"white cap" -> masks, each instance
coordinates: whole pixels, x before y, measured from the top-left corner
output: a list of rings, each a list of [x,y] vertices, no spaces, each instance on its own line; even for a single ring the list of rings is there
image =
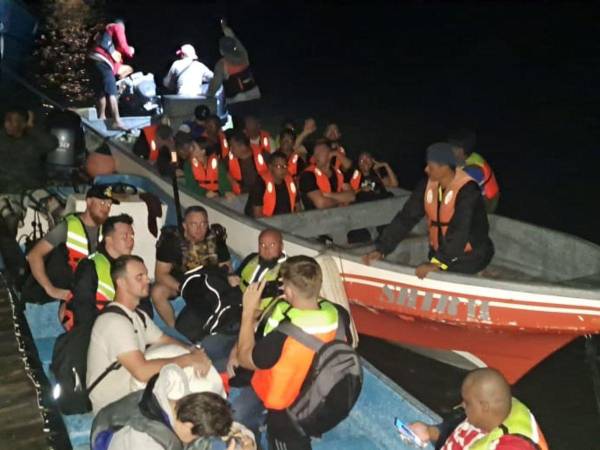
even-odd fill
[[[195,49],[191,44],[185,44],[180,47],[176,54],[180,56],[188,57],[193,59],[197,59],[197,57]]]

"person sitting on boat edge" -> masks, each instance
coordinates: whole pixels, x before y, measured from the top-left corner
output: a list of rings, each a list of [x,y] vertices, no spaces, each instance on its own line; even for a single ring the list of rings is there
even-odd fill
[[[448,142],[454,146],[456,158],[460,167],[479,184],[484,200],[485,209],[489,214],[494,213],[498,205],[500,196],[500,189],[494,173],[488,162],[479,154],[473,151],[476,141],[476,137],[475,133],[469,130],[459,130],[450,135]]]
[[[224,164],[217,155],[208,153],[208,142],[204,137],[200,137],[191,142],[191,151],[187,160],[183,164],[183,168],[185,179],[185,186],[197,196],[211,198],[222,196],[228,199],[235,198],[229,178],[227,169]]]
[[[92,39],[92,47],[88,57],[92,63],[90,70],[91,80],[96,96],[96,106],[98,118],[102,120],[106,120],[107,97],[112,112],[114,123],[117,128],[126,129],[120,117],[117,96],[118,95],[116,77],[123,78],[131,74],[134,70],[129,66],[123,64],[123,55],[128,58],[132,58],[136,50],[128,44],[125,32],[125,25],[122,19],[116,19],[111,23],[107,24],[102,31],[95,34]]]
[[[369,201],[385,198],[393,196],[386,188],[398,188],[398,181],[396,175],[387,162],[377,162],[369,152],[362,152],[359,156],[357,166],[352,173],[349,183],[352,188],[356,193],[356,202]],[[381,170],[385,171],[382,174]]]
[[[275,148],[273,141],[270,134],[261,128],[260,122],[256,116],[252,115],[248,115],[243,118],[244,124],[244,132],[248,138],[253,152],[259,151],[269,155]]]
[[[98,250],[87,258],[80,261],[75,272],[71,299],[65,303],[66,309],[64,314],[63,325],[68,331],[74,326],[93,322],[101,310],[110,302],[114,300],[115,291],[110,272],[112,264],[119,256],[131,254],[134,246],[134,239],[133,218],[127,214],[122,214],[109,217],[103,225],[103,239],[98,246]],[[140,308],[152,316],[152,306],[148,298],[141,301]]]
[[[174,363],[182,367],[192,366],[202,375],[206,374],[212,365],[203,350],[193,347],[190,353],[173,358],[146,360],[144,353],[147,346],[156,344],[160,345],[167,344],[178,345],[188,350],[189,346],[163,333],[146,313],[138,309],[141,300],[148,296],[150,280],[143,260],[137,255],[123,255],[116,259],[111,267],[111,276],[115,289],[115,300],[103,310],[119,308],[127,315],[101,313],[93,324],[87,358],[86,386],[90,386],[112,365],[118,361],[120,367],[110,371],[98,383],[89,395],[94,413],[131,392],[131,383],[132,377],[145,383],[166,364]]]
[[[200,206],[190,206],[184,211],[183,220],[183,236],[173,227],[164,227],[157,243],[155,277],[155,283],[152,289],[151,299],[156,309],[163,321],[172,328],[175,326],[175,317],[170,301],[179,295],[182,282],[186,271],[199,267],[199,260],[205,257],[208,252],[215,252],[219,265],[230,267],[230,255],[226,245],[215,237],[209,230],[209,223],[206,209]]]
[[[240,401],[261,403],[267,411],[266,422],[269,448],[311,449],[311,439],[293,422],[287,410],[298,396],[308,373],[315,353],[278,329],[279,324],[287,320],[324,342],[329,342],[335,339],[337,328],[343,327],[347,336],[351,336],[349,326],[350,321],[348,313],[344,308],[319,297],[322,281],[322,271],[317,261],[307,256],[289,257],[282,265],[280,272],[283,284],[283,296],[286,301],[279,302],[268,316],[268,321],[261,338],[256,341],[255,330],[258,321],[256,311],[259,307],[266,280],[250,285],[244,294],[242,322],[239,337],[237,354],[240,366],[254,371],[250,387],[244,388],[246,392],[232,401],[233,407],[236,412]],[[239,421],[253,430],[263,417],[259,414]],[[239,407],[250,408],[248,404]],[[253,401],[250,393],[255,396]]]
[[[258,177],[254,185],[250,191],[245,209],[245,214],[255,218],[266,217],[270,217],[274,215],[294,213],[297,209],[298,195],[296,184],[291,176],[288,172],[288,159],[283,152],[278,151],[268,156],[268,166],[269,170]]]
[[[233,191],[236,195],[249,192],[259,176],[261,174],[268,171],[268,167],[266,163],[265,156],[259,148],[251,148],[249,138],[242,132],[236,131],[229,137],[229,144],[230,150],[228,158],[229,177],[232,185]]]
[[[428,425],[421,422],[415,422],[409,425],[415,434],[425,443],[431,442],[440,445],[442,450],[485,450],[489,449],[502,450],[548,450],[548,445],[531,411],[511,394],[510,386],[500,372],[491,368],[481,368],[470,372],[464,380],[461,388],[462,406],[466,414],[466,419],[453,429],[451,424]]]
[[[163,367],[158,374],[151,378],[145,389],[134,392],[102,409],[96,416],[92,425],[90,440],[90,450],[119,450],[142,449],[147,450],[186,449],[223,450],[252,450],[256,448],[252,433],[239,424],[233,422],[231,408],[227,401],[215,393],[194,391],[182,369],[173,363]]]
[[[208,86],[213,77],[213,73],[208,67],[198,60],[195,48],[190,44],[184,44],[177,50],[176,55],[180,58],[174,61],[163,81],[163,86],[168,89],[176,91],[177,95],[184,96],[198,96],[206,94]]]
[[[494,254],[494,247],[489,235],[489,225],[480,190],[476,182],[458,167],[452,145],[447,143],[434,143],[427,150],[427,165],[425,171],[429,177],[416,187],[402,209],[380,235],[375,243],[376,249],[363,257],[364,264],[380,259],[393,251],[423,217],[427,215],[429,238],[429,262],[419,265],[416,269],[416,275],[420,278],[424,278],[431,272],[440,270],[471,274],[481,271],[488,265]]]
[[[350,204],[355,200],[355,194],[350,187],[344,180],[344,176],[341,170],[331,166],[331,161],[337,155],[332,150],[327,140],[319,140],[315,145],[311,159],[313,162],[304,171],[300,177],[299,186],[303,205],[305,210],[320,209],[325,209]]]
[[[22,289],[22,295],[27,301],[44,303],[55,300],[60,300],[64,301],[70,298],[74,271],[80,261],[96,251],[100,236],[100,227],[108,218],[112,204],[119,204],[119,201],[113,198],[112,189],[109,185],[99,184],[91,187],[86,194],[86,210],[80,214],[70,214],[61,222],[48,232],[29,252],[26,257],[30,267],[31,272]]]

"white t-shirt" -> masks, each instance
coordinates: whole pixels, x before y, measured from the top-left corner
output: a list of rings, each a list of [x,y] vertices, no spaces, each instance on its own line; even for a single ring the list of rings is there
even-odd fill
[[[184,58],[174,62],[163,81],[164,86],[168,88],[175,87],[179,95],[194,96],[205,94],[208,88],[208,83],[213,79],[213,73],[209,68],[199,61],[188,58]]]
[[[89,387],[105,370],[111,364],[116,361],[119,355],[137,350],[144,352],[147,346],[159,341],[163,334],[146,313],[142,312],[146,320],[146,327],[137,313],[118,303],[114,302],[110,307],[119,307],[124,310],[131,319],[134,325],[125,317],[119,314],[111,313],[101,314],[96,320],[93,327],[88,351],[86,383]],[[123,397],[131,392],[131,387],[132,374],[122,367],[117,370],[112,371],[91,391],[90,398],[94,413],[96,413],[103,407]]]

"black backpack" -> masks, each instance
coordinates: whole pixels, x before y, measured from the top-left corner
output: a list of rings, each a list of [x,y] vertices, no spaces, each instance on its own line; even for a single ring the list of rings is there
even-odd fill
[[[359,357],[355,350],[347,343],[343,323],[338,325],[335,340],[325,343],[319,339],[307,333],[289,321],[284,321],[278,326],[277,330],[291,337],[316,352],[309,372],[298,397],[287,410],[288,414],[297,425],[309,436],[319,437],[324,433],[332,429],[349,415],[360,394],[363,382],[363,372]]]
[[[66,415],[87,413],[92,409],[88,394],[112,371],[121,368],[120,362],[116,361],[107,367],[91,385],[86,388],[87,357],[91,334],[94,321],[75,326],[71,331],[64,333],[58,337],[55,343],[50,368],[56,378],[56,385],[57,403],[62,413]],[[107,305],[101,313],[114,313],[124,316],[133,324],[131,318],[119,307]],[[144,315],[136,310],[143,322],[146,328],[146,321]]]

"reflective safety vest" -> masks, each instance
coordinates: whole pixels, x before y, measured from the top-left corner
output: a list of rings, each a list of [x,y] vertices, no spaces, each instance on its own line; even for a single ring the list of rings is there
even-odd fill
[[[88,258],[93,261],[95,266],[98,282],[96,294],[96,306],[100,311],[106,306],[108,302],[113,301],[115,296],[115,290],[110,271],[111,271],[111,263],[105,255],[99,252],[95,252]]]
[[[150,149],[148,157],[149,161],[156,161],[158,157],[159,151],[156,141],[156,132],[158,128],[158,125],[150,125],[142,129],[149,148]]]
[[[288,171],[289,175],[293,177],[297,175],[298,171],[298,163],[299,155],[296,153],[292,153],[289,158],[287,163],[288,167]]]
[[[266,408],[274,410],[282,410],[292,405],[299,394],[313,361],[315,352],[288,336],[284,342],[280,357],[276,364],[269,369],[260,369],[255,371],[251,383],[255,392]],[[336,307],[331,303],[325,300],[320,300],[318,310],[302,310],[294,308],[286,302],[281,302],[275,306],[271,315],[268,319],[263,333],[266,336],[278,326],[280,322],[287,318],[295,325],[324,342],[329,342],[335,339],[339,319]]]
[[[466,421],[460,424],[446,441],[441,450],[487,450],[496,448],[500,439],[506,435],[511,435],[519,437],[530,442],[536,449],[543,450],[548,450],[548,445],[531,411],[520,401],[513,397],[511,410],[509,415],[503,423],[487,434],[476,433],[470,424]]]
[[[356,169],[355,169],[353,173],[352,177],[350,181],[350,185],[355,192],[356,190],[356,192],[360,190],[362,178],[362,174],[360,170]]]
[[[74,272],[80,260],[84,259],[89,255],[90,251],[88,239],[84,226],[80,218],[77,215],[71,214],[65,217],[67,225],[67,237],[66,244],[68,256],[68,263],[72,271]]]
[[[232,188],[233,192],[237,195],[241,194],[241,187],[240,183],[242,179],[242,174],[241,169],[238,158],[236,157],[230,151],[229,156],[229,161],[228,165],[229,169],[229,173],[232,179]],[[263,156],[262,151],[253,149],[253,157],[256,170],[259,175],[263,174],[264,172],[268,171],[268,167]]]
[[[207,160],[207,168],[196,158],[191,158],[191,166],[193,175],[195,179],[200,187],[209,191],[216,192],[219,190],[219,181],[218,160],[215,155],[210,155]]]
[[[270,172],[266,172],[261,175],[265,183],[265,191],[263,197],[263,207],[262,212],[265,217],[271,217],[275,211],[277,200],[276,186],[273,180],[273,178]],[[286,175],[284,181],[286,185],[290,203],[291,211],[289,211],[294,213],[295,209],[297,190],[295,183],[290,175]]]
[[[279,271],[282,263],[287,259],[287,255],[284,253],[278,260],[276,265],[270,268],[264,268],[259,265],[259,254],[254,257],[246,264],[242,270],[240,278],[241,278],[240,288],[243,293],[246,289],[251,283],[264,280],[268,282],[271,281],[276,281],[279,277]],[[261,299],[260,305],[260,309],[264,311],[274,298],[269,297]]]
[[[500,192],[498,184],[494,173],[487,161],[480,155],[476,153],[471,153],[469,157],[465,161],[465,166],[475,166],[480,167],[483,173],[483,181],[479,185],[485,198],[490,200],[496,197]]]
[[[465,173],[462,169],[456,169],[455,177],[442,196],[441,186],[436,182],[429,180],[426,187],[424,202],[425,211],[428,218],[429,238],[430,245],[436,252],[439,248],[440,233],[443,238],[455,213],[455,202],[461,188],[470,181],[473,181],[471,177]],[[464,251],[468,252],[472,250],[471,244],[467,242]]]
[[[253,151],[259,150],[265,153],[271,153],[270,135],[267,131],[261,130],[258,138],[254,139],[255,140],[250,140],[251,148],[252,146]]]
[[[323,193],[332,193],[331,184],[329,179],[325,173],[324,173],[314,165],[311,165],[304,170],[309,172],[314,173],[319,190]],[[336,192],[340,192],[343,190],[344,178],[342,172],[338,169],[332,169],[336,175],[337,181],[337,187]]]

